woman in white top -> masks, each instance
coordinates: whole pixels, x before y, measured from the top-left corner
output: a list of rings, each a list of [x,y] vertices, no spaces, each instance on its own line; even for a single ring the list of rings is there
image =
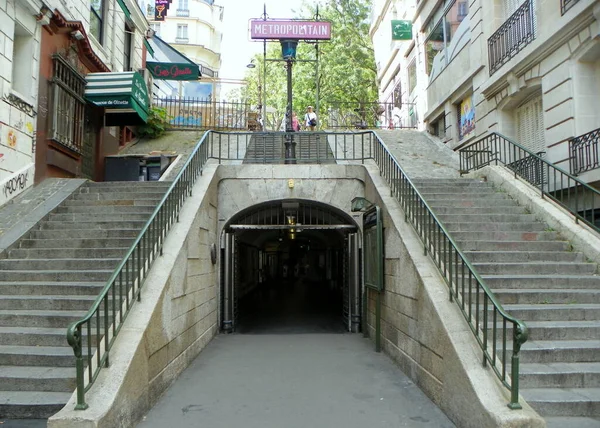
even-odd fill
[[[305,126],[312,131],[316,130],[317,122],[317,116],[315,112],[313,111],[313,107],[308,105],[307,110],[304,120],[305,120]]]

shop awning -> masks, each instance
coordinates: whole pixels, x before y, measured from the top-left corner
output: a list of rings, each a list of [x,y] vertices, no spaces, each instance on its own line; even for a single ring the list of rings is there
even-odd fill
[[[147,89],[143,77],[137,72],[110,72],[106,73],[89,73],[86,77],[85,97],[90,103],[106,109],[105,126],[115,126],[140,125],[146,123],[148,118],[149,100]]]
[[[155,35],[148,40],[152,50],[152,60],[146,60],[146,67],[155,79],[164,80],[181,80],[179,81],[197,80],[201,75],[199,66],[159,37]]]

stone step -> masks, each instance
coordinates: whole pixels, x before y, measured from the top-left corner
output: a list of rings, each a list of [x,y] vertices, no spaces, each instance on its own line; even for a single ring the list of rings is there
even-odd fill
[[[132,221],[113,221],[105,220],[107,221],[87,222],[67,222],[45,221],[38,224],[38,230],[94,230],[117,229],[130,229],[141,230],[146,225],[147,221],[142,220]]]
[[[471,191],[478,192],[492,192],[496,191],[489,184],[480,182],[464,183],[459,183],[455,185],[444,184],[422,183],[411,180],[417,189],[421,194],[442,193],[446,193],[450,192],[455,193],[466,193]]]
[[[134,243],[134,238],[100,238],[98,239],[82,239],[78,240],[68,239],[23,239],[19,241],[19,248],[23,249],[58,248],[69,248],[74,249],[79,248],[83,249],[104,248],[128,248]]]
[[[0,416],[4,419],[44,419],[48,418],[59,411],[68,401],[73,393],[69,392],[26,391],[0,391]]]
[[[107,269],[114,269],[122,259],[120,258],[111,259],[107,258],[101,259],[97,258],[91,259],[83,259],[51,259],[47,260],[43,259],[8,259],[0,260],[0,271],[23,270],[57,270],[61,269],[68,270]]]
[[[484,275],[481,276],[490,289],[505,289],[509,290],[527,287],[527,289],[566,289],[570,288],[579,289],[591,289],[600,288],[600,277],[596,276],[574,275]]]
[[[549,364],[550,363],[596,363],[600,362],[600,340],[562,340],[548,341],[542,340],[528,341],[521,347],[520,358],[521,363]],[[512,347],[509,343],[508,352],[512,353]]]
[[[515,208],[514,213],[525,213],[525,209],[517,205],[514,201],[502,198],[486,198],[472,199],[472,198],[460,200],[450,199],[429,198],[425,200],[429,206],[433,208],[447,208],[462,209],[464,214],[468,214],[470,209],[471,213],[475,211],[481,211],[487,213],[495,212],[502,213],[506,212],[510,213],[514,211],[506,211]]]
[[[171,186],[172,182],[170,181],[104,181],[102,182],[92,182],[86,183],[86,186],[82,186],[81,191],[102,189],[117,190],[120,188],[133,189],[145,189],[152,188],[163,189],[167,189]]]
[[[567,427],[578,428],[598,428],[600,425],[598,418],[593,417],[546,417],[545,416],[546,428],[563,428]]]
[[[483,241],[489,242],[490,241],[523,241],[527,242],[532,241],[550,241],[558,239],[558,233],[553,231],[543,232],[545,231],[535,232],[520,232],[498,231],[479,231],[477,232],[452,232],[453,239],[460,242]]]
[[[564,363],[537,364],[533,363],[523,364],[520,365],[520,388],[596,388],[600,387],[600,362],[580,363]]]
[[[22,347],[36,346],[47,347],[68,347],[65,328],[22,327],[8,327],[0,326],[0,345],[4,345]],[[95,328],[92,337],[92,345],[96,344]],[[87,333],[82,336],[83,341],[87,344]],[[102,328],[101,335],[103,330]]]
[[[596,273],[597,267],[596,263],[568,262],[558,262],[530,261],[528,262],[501,262],[497,263],[491,262],[477,262],[473,264],[478,273],[483,275],[492,274],[500,274],[509,275],[514,274],[537,275],[552,275],[556,274],[565,275],[573,274],[583,275]]]
[[[94,222],[107,220],[107,216],[103,214],[66,213],[58,214],[50,213],[47,220],[53,221],[76,222],[82,222],[89,221]],[[117,214],[111,218],[116,222],[125,221],[137,221],[141,220],[146,221],[151,217],[151,213],[140,212],[142,213],[123,213]]]
[[[411,181],[416,184],[427,184],[461,186],[468,186],[472,184],[480,184],[489,186],[490,184],[485,181],[471,178],[449,178],[416,178]]]
[[[19,282],[11,281],[7,281],[3,279],[0,283],[0,295],[34,295],[38,294],[43,296],[64,295],[84,295],[97,296],[107,282],[104,281],[81,281],[73,282],[63,281],[59,282],[55,281],[23,281]]]
[[[154,205],[89,205],[60,206],[53,211],[53,213],[75,213],[98,214],[109,214],[142,213],[152,213],[156,208],[157,203]]]
[[[507,222],[514,218],[519,218],[519,216],[527,215],[531,216],[531,214],[527,214],[523,207],[508,205],[490,206],[483,204],[479,207],[456,207],[449,205],[432,204],[428,203],[433,212],[440,218],[446,221],[456,221],[467,222],[471,221],[480,222],[500,221]],[[455,216],[454,218],[446,216]]]
[[[492,289],[493,293],[499,299],[503,305],[516,304],[573,304],[589,302],[600,302],[600,291],[592,288],[588,289],[543,289]]]
[[[582,321],[532,321],[526,322],[529,330],[529,340],[534,341],[540,340],[545,341],[572,340],[596,340],[600,335],[600,320]],[[510,325],[508,329],[509,338],[512,335]],[[502,323],[497,324],[501,331]]]
[[[65,281],[69,282],[78,281],[86,282],[93,281],[107,281],[114,269],[96,269],[94,270],[38,270],[34,271],[26,270],[18,270],[4,271],[2,274],[2,280],[15,282],[24,281]]]
[[[41,366],[64,367],[75,367],[75,359],[73,350],[69,345],[61,346],[26,346],[0,345],[0,366],[12,366],[16,365],[23,366]],[[66,332],[66,325],[63,330]]]
[[[76,381],[75,372],[74,368],[33,366],[26,367],[22,366],[0,366],[0,391],[33,391],[56,392],[73,392],[76,388]]]
[[[548,226],[540,222],[484,222],[480,223],[472,222],[447,222],[442,220],[444,227],[451,233],[463,231],[510,231],[514,232],[519,231],[524,232],[543,231],[549,228]]]
[[[595,416],[600,414],[600,388],[575,388],[571,389],[565,388],[520,388],[521,394],[526,400],[529,405],[543,416]]]
[[[76,295],[60,295],[56,296],[48,295],[0,295],[0,310],[35,310],[50,311],[55,310],[62,311],[66,310],[87,311],[95,300],[96,296]]]
[[[66,310],[62,311],[58,310],[0,310],[0,326],[11,327],[42,327],[57,328],[64,327],[66,332],[67,326],[73,322],[77,321],[86,315],[87,311]]]
[[[34,230],[29,233],[28,239],[71,239],[75,240],[82,239],[121,238],[135,238],[139,234],[140,230],[136,229],[125,229],[115,228],[113,229],[76,229],[54,230]],[[115,227],[119,226],[117,223]]]
[[[446,213],[442,213],[437,210],[435,212],[436,216],[441,219],[444,224],[456,222],[481,223],[491,224],[497,222],[532,222],[537,221],[534,215],[530,214],[524,214],[522,209],[510,208],[509,212],[505,212],[497,214],[486,214],[479,212],[473,214],[473,210],[465,209],[463,214],[455,212],[450,208],[445,209]]]
[[[16,259],[49,259],[72,258],[84,259],[97,257],[98,258],[118,258],[120,261],[125,254],[127,249],[128,248],[123,247],[119,248],[43,248],[21,249],[11,249],[6,253],[7,258]]]
[[[165,196],[165,192],[147,190],[149,191],[139,191],[137,192],[128,190],[121,192],[95,192],[74,194],[72,200],[81,200],[79,201],[88,200],[134,200],[138,198],[145,199],[155,199],[160,200]]]
[[[510,315],[527,323],[531,321],[573,321],[600,320],[600,304],[588,303],[582,303],[580,304],[515,304],[503,305],[504,308]]]
[[[554,251],[467,251],[463,253],[471,263],[486,262],[520,262],[536,261],[559,262],[582,262],[586,259],[583,254],[578,252]]]
[[[570,248],[570,244],[566,241],[552,240],[554,241],[506,241],[492,240],[482,241],[466,241],[456,242],[462,251],[502,251],[506,250],[511,251],[568,251]]]
[[[141,207],[150,206],[156,207],[162,198],[137,198],[130,200],[125,199],[105,200],[85,200],[69,199],[64,201],[60,206],[63,207],[79,207],[84,206],[88,207],[95,206],[107,206],[123,207],[125,206],[130,207],[137,206]]]
[[[424,196],[426,201],[433,200],[452,200],[459,204],[465,201],[497,200],[509,201],[513,204],[517,203],[505,193],[496,192],[491,189],[484,188],[480,189],[456,190],[458,189],[438,189],[432,192],[424,191],[417,187],[417,190]]]

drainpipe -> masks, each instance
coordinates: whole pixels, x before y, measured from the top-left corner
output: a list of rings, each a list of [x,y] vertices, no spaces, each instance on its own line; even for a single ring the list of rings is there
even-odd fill
[[[119,7],[116,3],[116,0],[113,0],[111,7],[112,11],[112,35],[111,50],[110,57],[111,71],[115,71],[115,48],[116,42],[115,44],[116,36],[115,38],[116,33],[115,29],[116,19],[116,8]]]

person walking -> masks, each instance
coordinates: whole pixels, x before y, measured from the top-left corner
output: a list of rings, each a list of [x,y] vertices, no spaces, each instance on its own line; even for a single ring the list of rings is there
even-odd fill
[[[307,110],[307,111],[305,115],[305,123],[306,127],[312,131],[316,130],[317,122],[317,116],[315,112],[313,111],[313,107],[308,105]]]
[[[292,128],[294,132],[296,132],[300,131],[300,125],[296,112],[293,112],[292,117]]]

